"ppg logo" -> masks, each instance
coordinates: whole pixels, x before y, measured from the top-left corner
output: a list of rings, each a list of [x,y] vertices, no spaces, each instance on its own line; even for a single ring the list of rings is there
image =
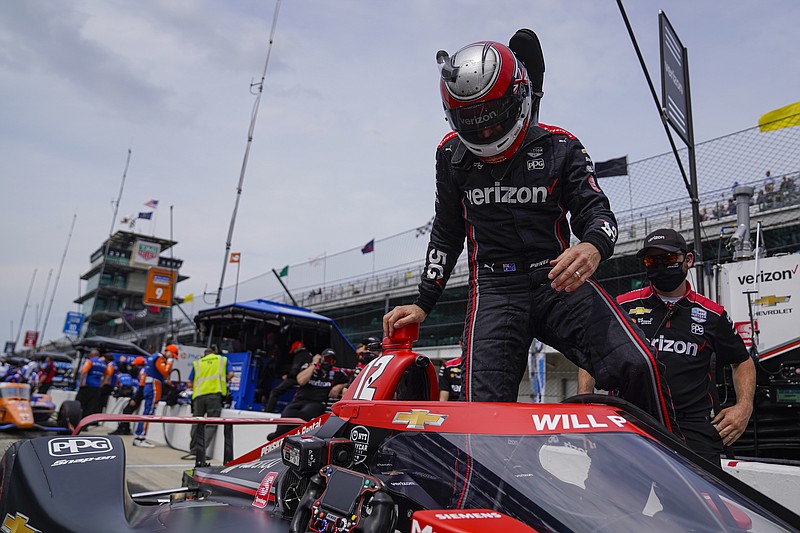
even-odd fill
[[[85,437],[81,438],[54,438],[48,442],[49,452],[51,456],[58,457],[91,454],[100,454],[112,451],[113,447],[109,439],[104,437]]]

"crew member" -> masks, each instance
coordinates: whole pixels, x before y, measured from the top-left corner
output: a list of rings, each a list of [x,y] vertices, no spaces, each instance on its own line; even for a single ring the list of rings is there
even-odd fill
[[[122,373],[119,380],[120,388],[123,386],[123,380],[126,384],[130,379],[130,384],[131,390],[130,399],[123,409],[122,414],[133,414],[142,403],[143,399],[144,386],[146,382],[146,375],[144,371],[146,360],[143,356],[137,356],[132,363],[132,368],[130,373]],[[116,435],[131,435],[130,422],[120,422],[116,430],[113,431],[109,434]]]
[[[293,341],[288,354],[292,357],[292,363],[291,368],[286,374],[282,375],[282,381],[270,391],[269,397],[267,403],[263,409],[266,412],[275,412],[277,403],[281,395],[292,388],[298,385],[296,377],[300,370],[306,367],[312,360],[312,355],[305,346],[302,341]]]
[[[298,390],[292,402],[286,406],[281,415],[282,418],[298,418],[308,421],[324,413],[328,398],[338,398],[348,382],[347,376],[342,372],[334,367],[336,360],[336,355],[333,349],[327,348],[320,354],[314,355],[311,362],[304,365],[297,375]],[[291,430],[295,426],[279,425],[276,431],[267,436],[269,440],[273,439]]]
[[[686,276],[694,261],[694,254],[690,252],[682,235],[671,229],[660,229],[649,234],[637,256],[642,260],[650,285],[619,296],[616,300],[640,326],[665,365],[678,423],[689,448],[718,466],[722,448],[735,442],[745,430],[752,411],[756,377],[755,367],[741,338],[736,331],[723,307],[692,290]],[[711,376],[714,357],[717,365],[730,365],[733,371],[733,382],[736,395],[736,404],[715,413]],[[591,393],[594,389],[594,381],[584,370],[579,373],[579,393]]]
[[[222,409],[223,400],[227,393],[227,382],[231,380],[234,374],[228,358],[217,353],[219,350],[215,345],[204,350],[204,357],[194,362],[188,380],[193,390],[192,397],[192,414],[196,417],[220,417]],[[202,451],[198,436],[198,425],[192,425],[191,432],[190,455],[199,456]],[[207,450],[213,441],[217,430],[217,426],[202,425],[205,437],[204,442]]]
[[[144,374],[143,399],[144,408],[142,414],[147,415],[154,414],[156,406],[162,395],[162,390],[165,382],[168,378],[171,371],[174,359],[178,354],[178,347],[172,344],[166,346],[163,353],[157,352],[149,356],[143,369]],[[145,439],[148,427],[148,423],[140,422],[136,426],[133,445],[153,449],[154,445]]]
[[[113,353],[107,352],[103,355],[106,362],[106,370],[104,374],[100,390],[99,399],[99,412],[105,411],[109,398],[117,385],[118,377],[120,372]]]
[[[463,337],[459,339],[459,344],[462,354],[455,358],[445,361],[441,367],[438,374],[439,401],[458,401],[460,396],[462,385],[462,372],[461,368],[463,359]]]
[[[51,386],[57,370],[52,356],[47,356],[40,373],[38,391],[41,394],[46,394]]]
[[[107,366],[105,359],[101,357],[100,352],[96,349],[92,349],[89,353],[88,358],[81,367],[80,374],[79,389],[75,399],[80,403],[82,411],[82,416],[87,416],[96,413],[100,411],[100,393]]]
[[[587,369],[602,385],[620,389],[622,396],[653,415],[673,431],[672,407],[661,369],[638,328],[621,312],[610,295],[591,277],[601,261],[611,256],[617,239],[617,223],[606,196],[599,187],[591,159],[578,139],[566,130],[537,122],[545,65],[538,39],[531,30],[519,30],[511,39],[510,48],[492,41],[469,44],[450,57],[442,50],[437,55],[441,73],[440,90],[448,123],[454,131],[444,137],[436,152],[436,210],[418,295],[413,304],[396,307],[384,316],[384,332],[390,337],[396,328],[424,321],[435,306],[467,240],[469,275],[469,295],[464,332],[465,340],[462,397],[469,401],[516,401],[528,349],[534,337],[555,348],[580,367]],[[580,242],[570,247],[570,227]]]

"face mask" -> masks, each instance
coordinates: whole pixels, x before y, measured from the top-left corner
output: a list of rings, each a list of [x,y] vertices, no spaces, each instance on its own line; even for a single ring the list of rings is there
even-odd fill
[[[646,269],[647,276],[652,285],[657,289],[663,292],[671,292],[677,289],[686,278],[686,274],[683,271],[682,262],[668,267],[659,263],[650,268]]]

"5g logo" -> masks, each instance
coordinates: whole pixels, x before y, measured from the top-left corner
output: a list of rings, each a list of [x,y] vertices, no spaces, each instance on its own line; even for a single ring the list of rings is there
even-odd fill
[[[432,280],[441,279],[444,275],[444,270],[447,260],[447,253],[431,248],[428,253],[427,261],[426,276],[427,278]]]
[[[617,228],[611,225],[609,221],[604,220],[601,228],[608,236],[612,242],[616,242],[617,236]]]

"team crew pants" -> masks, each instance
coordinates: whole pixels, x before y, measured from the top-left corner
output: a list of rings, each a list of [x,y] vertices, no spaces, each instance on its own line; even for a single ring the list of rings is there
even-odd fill
[[[549,268],[523,272],[493,272],[482,267],[471,280],[464,335],[466,343],[464,351],[462,398],[471,401],[516,402],[520,383],[525,373],[528,349],[534,337],[558,350],[579,367],[584,368],[595,378],[598,388],[609,390],[618,389],[622,397],[649,413],[670,430],[679,435],[668,387],[664,379],[664,367],[650,350],[644,335],[630,318],[618,307],[614,299],[592,278],[571,293],[553,291],[547,276]]]

